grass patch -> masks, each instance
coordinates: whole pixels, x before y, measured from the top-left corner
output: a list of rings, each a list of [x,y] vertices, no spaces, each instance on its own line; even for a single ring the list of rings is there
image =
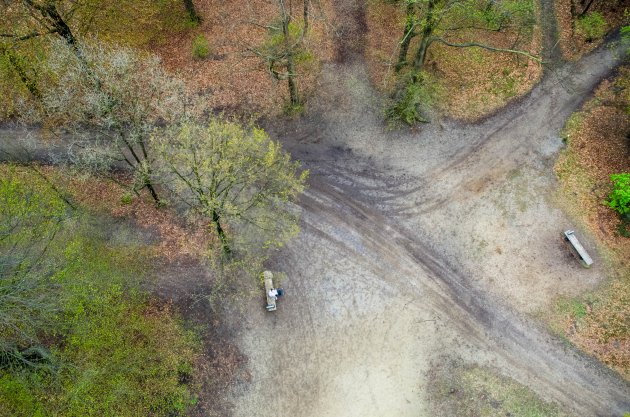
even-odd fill
[[[171,416],[184,415],[195,402],[194,387],[190,383],[193,377],[193,363],[199,351],[200,342],[195,334],[187,330],[168,305],[152,298],[141,289],[141,282],[146,279],[143,271],[151,269],[151,251],[135,239],[117,239],[109,233],[107,220],[97,227],[87,213],[76,213],[64,220],[63,228],[57,232],[46,251],[38,252],[39,260],[44,259],[50,267],[36,277],[46,284],[35,295],[45,297],[41,292],[53,288],[54,292],[46,301],[53,307],[46,323],[33,323],[27,316],[18,325],[26,329],[36,324],[33,335],[17,340],[19,350],[35,346],[49,352],[52,358],[50,366],[33,366],[3,363],[0,367],[0,415],[25,416],[63,415],[68,416]],[[40,198],[60,204],[56,195],[39,178],[24,171],[19,171],[10,180],[24,189],[36,190]],[[2,187],[2,197],[9,201],[15,196],[15,187]],[[3,350],[11,344],[10,334],[1,332]],[[39,215],[36,207],[28,212],[30,222]],[[34,279],[9,273],[5,278]],[[0,254],[6,257],[7,246],[2,246]],[[5,221],[11,213],[2,212],[0,216]],[[15,212],[12,219],[23,214]],[[13,232],[7,239],[13,239]]]
[[[602,38],[606,34],[607,25],[606,21],[600,12],[591,12],[579,18],[578,19],[575,24],[577,33],[583,37],[586,42],[593,42],[594,40]]]
[[[530,389],[506,377],[500,375],[487,368],[475,366],[463,366],[446,360],[440,367],[432,370],[430,376],[432,380],[429,386],[429,398],[434,416],[484,417],[505,416],[520,417],[558,417],[566,415],[554,404],[543,401]]]
[[[192,54],[195,59],[203,59],[207,58],[210,54],[210,46],[208,41],[204,35],[202,33],[193,39],[192,45]]]

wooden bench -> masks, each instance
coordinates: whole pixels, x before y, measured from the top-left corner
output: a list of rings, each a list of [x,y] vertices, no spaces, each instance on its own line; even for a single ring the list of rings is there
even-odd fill
[[[573,230],[568,230],[564,232],[564,238],[565,242],[567,242],[570,249],[573,254],[580,262],[585,268],[590,268],[593,263],[592,259],[578,240]]]
[[[263,273],[265,292],[267,303],[265,307],[267,311],[275,311],[277,308],[276,301],[276,297],[269,297],[269,291],[274,288],[273,283],[273,274],[269,271],[264,271]]]

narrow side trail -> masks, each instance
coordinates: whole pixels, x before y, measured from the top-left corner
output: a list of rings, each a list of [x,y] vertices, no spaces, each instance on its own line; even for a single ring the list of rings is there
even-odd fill
[[[277,255],[271,268],[287,272],[286,295],[276,313],[266,314],[262,308],[262,298],[249,305],[239,343],[249,358],[251,382],[234,388],[236,416],[434,416],[426,400],[427,372],[448,357],[462,358],[466,363],[485,365],[531,388],[543,398],[560,403],[567,412],[585,416],[620,416],[630,410],[630,385],[595,360],[580,353],[553,336],[528,314],[548,305],[555,296],[591,288],[606,277],[602,268],[584,272],[564,254],[558,235],[570,222],[553,202],[555,182],[551,166],[562,144],[559,133],[567,118],[620,61],[621,47],[603,47],[579,62],[550,68],[542,83],[527,96],[496,115],[472,126],[446,120],[429,125],[420,132],[388,132],[383,127],[378,97],[370,86],[363,61],[364,7],[361,1],[338,1],[338,14],[348,18],[341,26],[338,59],[324,67],[319,94],[310,101],[306,117],[269,130],[312,172],[309,189],[299,204],[303,211],[302,234]]]

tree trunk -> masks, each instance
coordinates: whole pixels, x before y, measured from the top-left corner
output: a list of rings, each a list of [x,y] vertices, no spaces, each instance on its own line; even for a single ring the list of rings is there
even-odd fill
[[[580,13],[579,17],[582,17],[587,13],[591,6],[594,2],[594,0],[589,0],[585,7],[584,7],[582,12]]]
[[[299,96],[296,83],[294,77],[295,79],[295,66],[292,55],[290,53],[287,58],[287,66],[288,76],[287,78],[290,97],[290,101],[291,105],[295,106],[300,103]]]
[[[416,56],[414,60],[414,69],[418,70],[418,71],[422,70],[426,57],[427,50],[431,43],[431,32],[427,33],[424,33],[417,51]]]
[[[38,11],[47,23],[51,25],[54,32],[64,38],[66,42],[70,45],[78,52],[77,40],[70,28],[59,13],[56,7],[56,3],[53,1],[48,1],[41,4],[36,3],[32,0],[23,0],[24,2],[30,9]]]
[[[31,94],[38,99],[42,98],[40,91],[37,87],[36,82],[27,75],[25,69],[20,61],[14,52],[8,49],[4,49],[0,51],[6,56],[11,67],[16,73],[22,82]]]
[[[190,20],[196,24],[198,24],[201,22],[201,18],[197,12],[193,2],[192,0],[183,0],[184,5],[187,12],[189,16]]]
[[[407,3],[406,14],[406,22],[402,40],[401,40],[398,60],[395,69],[396,72],[399,72],[407,63],[407,56],[410,43],[412,39],[415,35],[413,32],[414,26],[414,3]]]
[[[148,189],[151,195],[155,202],[158,207],[161,203],[161,201],[153,185],[150,180],[147,179],[145,183],[146,188]]]
[[[224,255],[228,256],[231,254],[231,250],[227,241],[227,238],[223,229],[220,222],[220,217],[216,210],[212,210],[212,219],[215,226],[215,229],[219,238],[221,242]]]
[[[300,101],[297,86],[295,79],[296,71],[292,47],[290,43],[290,36],[289,27],[291,16],[286,11],[284,0],[278,0],[282,15],[282,26],[286,56],[287,80],[290,98],[290,104],[294,106],[298,105]]]
[[[427,8],[427,16],[425,26],[422,32],[422,38],[414,60],[414,68],[417,70],[421,70],[423,66],[426,59],[426,54],[428,49],[432,42],[432,39],[431,39],[436,22],[434,20],[434,10],[435,4],[438,0],[429,0]]]
[[[304,0],[303,17],[303,32],[305,36],[308,32],[309,26],[309,10],[310,0]]]

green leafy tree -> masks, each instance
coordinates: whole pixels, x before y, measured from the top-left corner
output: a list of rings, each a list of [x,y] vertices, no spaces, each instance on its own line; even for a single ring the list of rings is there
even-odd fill
[[[57,297],[59,287],[54,278],[54,264],[45,256],[68,215],[67,205],[50,190],[27,187],[10,173],[6,178],[0,178],[0,368],[16,366],[40,366],[48,356],[47,350],[41,344],[40,339],[50,328],[52,319],[59,309]]]
[[[413,72],[404,75],[400,81],[401,87],[397,89],[391,105],[386,111],[386,116],[389,121],[394,123],[403,122],[409,125],[413,125],[417,123],[427,123],[430,121],[422,115],[428,111],[433,100],[434,92],[432,86],[435,84],[425,80],[430,76],[424,71],[421,72]]]
[[[627,216],[630,212],[630,173],[612,174],[610,177],[613,184],[613,190],[609,196],[609,199],[606,204],[623,216]]]
[[[209,220],[221,242],[226,255],[230,254],[236,236],[240,242],[266,247],[282,244],[297,233],[297,212],[289,206],[304,189],[308,171],[298,172],[300,165],[262,130],[253,126],[245,127],[233,121],[214,119],[206,125],[187,122],[174,129],[167,130],[153,136],[151,143],[159,155],[161,174],[179,202],[187,207],[192,214]]]

